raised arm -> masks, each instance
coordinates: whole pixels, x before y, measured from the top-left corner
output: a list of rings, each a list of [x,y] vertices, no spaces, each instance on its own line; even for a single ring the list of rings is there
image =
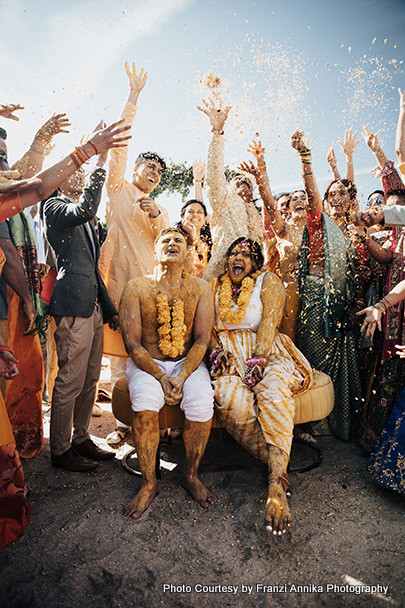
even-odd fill
[[[36,184],[39,184],[40,180],[38,178],[30,179],[20,179],[20,175],[19,171],[0,171],[0,194],[5,194],[18,192],[25,189],[29,188]]]
[[[29,178],[37,174],[42,168],[45,156],[52,150],[52,140],[53,136],[62,133],[68,133],[69,121],[65,114],[57,114],[48,119],[37,132],[30,147],[21,159],[13,164],[12,169],[19,171],[22,178]]]
[[[399,88],[400,104],[398,120],[396,134],[396,153],[399,164],[405,163],[405,90]]]
[[[327,161],[331,168],[333,175],[334,179],[341,179],[337,164],[337,161],[333,147],[330,147],[327,153]]]
[[[211,127],[212,135],[208,151],[206,175],[206,182],[209,188],[209,193],[211,206],[214,213],[221,213],[223,210],[220,205],[225,201],[227,188],[227,184],[224,172],[224,141],[223,143],[224,128],[231,106],[222,108],[220,103],[217,107],[212,99],[202,100],[203,107],[198,106],[198,109],[208,116]]]
[[[194,194],[196,200],[203,202],[203,195],[202,182],[205,175],[205,161],[200,158],[193,161],[193,167]]]
[[[286,223],[279,210],[271,191],[266,165],[264,157],[265,150],[260,141],[253,140],[252,144],[249,146],[248,151],[252,153],[258,163],[256,167],[251,161],[242,163],[239,167],[241,170],[250,174],[255,178],[262,200],[268,213],[272,228],[279,237],[283,238],[286,233]]]
[[[24,109],[24,107],[18,104],[5,104],[7,105],[0,104],[0,116],[4,118],[13,119],[11,120],[19,121],[19,117],[13,115],[15,111]]]
[[[107,224],[108,222],[108,215],[111,211],[114,205],[116,195],[124,184],[127,161],[127,148],[111,150],[110,159],[106,184],[106,188],[109,199],[107,207]],[[148,73],[144,71],[142,67],[137,74],[134,62],[130,67],[129,62],[125,62],[125,68],[129,82],[129,92],[127,100],[121,115],[124,125],[132,127],[136,112],[136,106],[139,95],[146,83]]]
[[[311,151],[303,139],[304,132],[300,131],[296,131],[292,136],[292,146],[298,153],[300,157],[304,187],[307,195],[307,202],[306,209],[308,213],[312,213],[316,211],[322,212],[322,201],[312,167],[312,162]]]
[[[354,152],[356,148],[362,140],[361,136],[358,141],[356,141],[357,131],[353,134],[351,126],[349,130],[345,130],[344,141],[339,141],[339,145],[340,144],[346,157],[346,178],[354,183],[354,171],[353,158]]]
[[[62,160],[37,176],[41,182],[19,193],[19,200],[22,208],[28,207],[48,197],[69,177],[70,177],[85,160],[96,154],[101,154],[107,150],[128,145],[126,142],[131,136],[125,134],[128,129],[128,126],[121,126],[121,121],[118,121],[92,135],[91,139]],[[17,214],[21,209],[16,211]]]
[[[399,175],[394,166],[393,162],[388,160],[380,145],[376,134],[371,133],[366,124],[363,131],[363,136],[368,146],[374,154],[378,163],[378,168],[371,173],[375,177],[381,177],[384,193],[386,193],[391,190],[403,188],[403,183]]]

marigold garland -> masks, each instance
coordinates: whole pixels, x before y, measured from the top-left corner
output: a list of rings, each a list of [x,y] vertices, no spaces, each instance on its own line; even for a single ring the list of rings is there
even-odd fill
[[[257,271],[251,275],[246,277],[242,280],[240,293],[236,301],[237,309],[232,311],[231,309],[232,297],[232,282],[227,272],[222,278],[222,282],[219,293],[219,316],[224,322],[237,325],[242,321],[246,314],[246,310],[250,300],[253,291],[255,280],[259,275],[261,271]]]
[[[157,321],[159,325],[158,329],[159,339],[159,349],[164,356],[172,358],[176,358],[184,352],[184,337],[187,329],[184,323],[184,302],[180,299],[173,300],[172,309],[169,305],[167,296],[159,293],[156,297]]]

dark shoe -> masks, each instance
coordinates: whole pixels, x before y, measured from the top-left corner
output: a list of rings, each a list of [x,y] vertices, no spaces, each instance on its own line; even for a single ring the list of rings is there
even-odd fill
[[[90,439],[89,439],[79,444],[74,444],[74,450],[80,455],[95,461],[104,461],[113,459],[115,456],[114,452],[104,450],[100,448]]]
[[[74,449],[71,448],[61,455],[51,454],[52,466],[70,471],[78,472],[89,471],[94,469],[98,467],[98,464],[88,459],[83,457],[77,453]]]

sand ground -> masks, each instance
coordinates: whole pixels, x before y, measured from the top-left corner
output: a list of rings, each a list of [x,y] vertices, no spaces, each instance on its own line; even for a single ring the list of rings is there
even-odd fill
[[[366,470],[367,460],[359,448],[330,437],[317,439],[324,455],[322,465],[308,472],[289,474],[293,492],[290,504],[294,519],[291,531],[281,538],[267,535],[264,530],[264,513],[266,492],[266,468],[246,453],[221,429],[212,433],[200,470],[202,481],[216,491],[218,502],[207,510],[199,507],[181,486],[181,471],[184,460],[182,439],[162,448],[162,456],[168,463],[158,484],[159,493],[146,513],[136,522],[123,515],[123,508],[140,488],[140,479],[126,472],[119,461],[130,445],[119,448],[115,461],[100,464],[96,471],[89,473],[71,473],[51,468],[48,442],[41,456],[23,463],[32,505],[31,522],[20,539],[0,552],[0,605],[9,608],[81,608],[230,606],[298,608],[320,606],[338,608],[347,606],[399,608],[405,605],[403,537],[404,523],[404,500],[375,485]],[[110,404],[103,404],[103,416],[92,419],[91,435],[98,444],[106,446],[104,438],[114,427]],[[298,446],[293,448],[292,467],[299,468],[307,459],[306,449]],[[367,586],[359,592],[358,584]]]

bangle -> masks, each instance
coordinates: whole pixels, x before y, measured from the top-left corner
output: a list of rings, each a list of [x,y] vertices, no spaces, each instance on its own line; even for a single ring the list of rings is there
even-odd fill
[[[209,356],[210,363],[213,364],[214,360],[215,360],[222,349],[218,347],[215,347],[211,352]]]
[[[158,382],[160,382],[162,378],[166,375],[167,375],[166,372],[162,372],[162,373],[158,379],[157,378]]]
[[[220,135],[223,135],[224,134],[224,130],[223,129],[220,133],[219,131],[215,130],[213,128],[211,129],[212,133]]]
[[[36,134],[35,137],[43,140],[49,144],[52,138],[52,135],[50,135],[41,129],[39,129]]]
[[[245,362],[248,367],[253,367],[257,365],[264,366],[268,365],[267,364],[267,360],[265,357],[259,356],[253,356],[255,357],[247,358]]]
[[[83,163],[87,163],[87,161],[91,158],[90,156],[85,150],[84,146],[79,146],[81,147],[75,147],[74,151],[75,153]]]
[[[30,150],[32,150],[37,153],[43,155],[44,153],[44,152],[39,150],[32,145],[30,146]]]
[[[379,311],[381,311],[382,314],[384,314],[387,312],[387,308],[385,304],[381,301],[380,301],[373,305],[373,307]]]
[[[74,162],[78,170],[80,168],[83,163],[76,155],[73,151],[71,154],[70,152],[70,156]]]
[[[88,143],[94,148],[95,154],[99,155],[99,152],[95,144],[90,140],[86,143]]]
[[[202,179],[194,179],[194,182],[201,183],[202,183]]]
[[[0,353],[6,352],[10,352],[13,356],[14,354],[13,350],[9,347],[5,345],[4,346],[0,346]]]
[[[387,310],[391,307],[391,303],[387,300],[385,296],[381,299],[381,302],[386,306]]]
[[[302,177],[313,175],[313,172],[307,172],[309,173],[304,173],[303,172]]]

